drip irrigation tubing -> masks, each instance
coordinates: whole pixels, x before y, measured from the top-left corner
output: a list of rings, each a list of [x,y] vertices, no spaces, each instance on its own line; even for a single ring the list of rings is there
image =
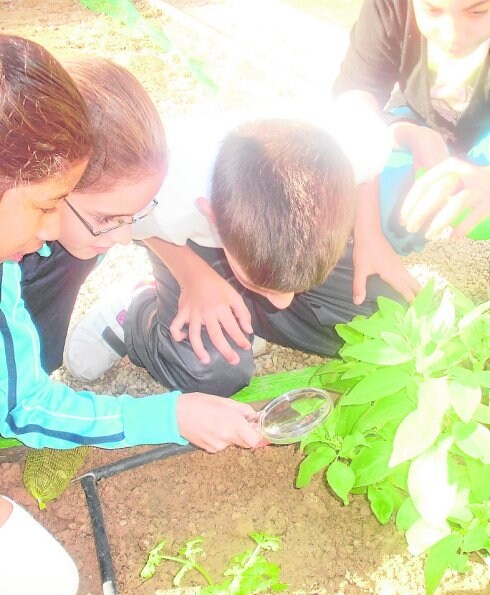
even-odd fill
[[[173,444],[168,444],[134,455],[94,469],[72,481],[80,481],[84,491],[91,521],[100,573],[101,578],[103,595],[118,595],[115,571],[108,537],[105,524],[102,505],[98,492],[98,482],[102,479],[111,477],[122,472],[130,470],[149,463],[175,456],[192,452],[199,449],[191,444],[182,446]]]

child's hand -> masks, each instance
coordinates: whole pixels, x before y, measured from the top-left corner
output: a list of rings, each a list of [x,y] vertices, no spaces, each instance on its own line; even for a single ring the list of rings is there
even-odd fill
[[[383,234],[381,227],[379,209],[379,180],[375,178],[372,182],[361,184],[357,187],[358,201],[356,219],[354,227],[354,238],[353,261],[354,272],[353,281],[353,303],[359,305],[363,303],[366,297],[366,284],[368,276],[377,274],[409,302],[413,300],[420,288],[419,284],[410,274]]]
[[[481,221],[490,215],[490,167],[475,165],[456,158],[449,158],[444,161],[417,180],[408,194],[401,209],[401,223],[411,232],[417,231],[425,224],[430,223],[425,237],[432,240],[441,239],[447,236],[446,231],[451,222],[467,208],[471,209],[470,214],[451,232],[451,238],[458,239],[464,236]]]
[[[217,452],[226,448],[231,445],[236,445],[245,448],[254,448],[268,444],[257,431],[255,425],[258,419],[258,413],[249,405],[226,398],[200,393],[188,393],[180,396],[177,402],[177,422],[181,436],[197,446],[209,452]]]
[[[204,346],[202,339],[202,327],[205,326],[212,343],[223,357],[231,364],[236,365],[240,360],[238,354],[233,350],[225,336],[225,332],[242,350],[251,349],[251,345],[245,333],[249,334],[253,332],[250,313],[239,293],[225,280],[211,268],[207,266],[205,278],[197,274],[194,282],[189,282],[181,288],[181,294],[179,300],[179,311],[170,326],[171,336],[177,341],[181,341],[188,337],[194,351],[199,360],[204,363],[210,363],[210,357]],[[188,324],[188,335],[182,328]]]
[[[408,271],[385,237],[380,233],[372,233],[368,241],[359,241],[358,235],[354,244],[353,257],[354,272],[353,283],[353,298],[354,304],[359,305],[364,302],[366,295],[366,284],[368,276],[377,274],[394,289],[403,296],[407,302],[412,302],[420,288],[420,284]]]
[[[414,171],[421,169],[428,170],[445,160],[449,157],[449,150],[446,143],[439,132],[425,126],[421,126],[411,122],[396,122],[390,126],[394,141],[396,147],[410,151],[413,157],[413,163]]]

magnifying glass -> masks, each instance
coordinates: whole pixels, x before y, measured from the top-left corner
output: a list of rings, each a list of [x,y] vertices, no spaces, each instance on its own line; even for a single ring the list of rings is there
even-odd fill
[[[279,444],[287,444],[298,442],[325,419],[333,409],[333,399],[327,391],[315,388],[302,388],[290,391],[275,398],[259,411],[258,430],[270,443]]]

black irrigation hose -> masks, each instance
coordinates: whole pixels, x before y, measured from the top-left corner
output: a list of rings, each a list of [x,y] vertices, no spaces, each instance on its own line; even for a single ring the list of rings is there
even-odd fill
[[[103,595],[118,595],[114,567],[112,559],[110,546],[105,526],[102,505],[98,493],[97,483],[100,479],[110,477],[122,472],[156,461],[197,450],[195,446],[190,444],[183,446],[171,444],[167,444],[142,453],[128,457],[92,470],[77,479],[81,481],[85,494],[93,531],[103,590]]]
[[[87,472],[87,475],[91,475],[97,480],[110,477],[117,474],[155,461],[164,459],[196,450],[198,449],[190,444],[184,446],[173,444],[166,444],[156,448],[117,461],[97,468]],[[81,479],[86,476],[83,475],[77,479]]]
[[[97,489],[97,482],[95,478],[88,473],[82,478],[81,483],[85,493],[88,508],[91,520],[100,572],[103,591],[103,595],[117,595],[117,590],[115,574],[109,543],[105,527],[102,508]]]

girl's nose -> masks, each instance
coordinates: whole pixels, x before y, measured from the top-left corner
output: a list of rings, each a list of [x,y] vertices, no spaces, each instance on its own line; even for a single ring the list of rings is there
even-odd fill
[[[114,245],[116,244],[127,245],[131,242],[132,238],[132,225],[124,225],[107,233]]]
[[[40,227],[37,236],[39,240],[46,241],[50,241],[58,239],[60,235],[61,223],[61,213],[60,209],[57,209],[53,212],[44,214],[42,217]]]

